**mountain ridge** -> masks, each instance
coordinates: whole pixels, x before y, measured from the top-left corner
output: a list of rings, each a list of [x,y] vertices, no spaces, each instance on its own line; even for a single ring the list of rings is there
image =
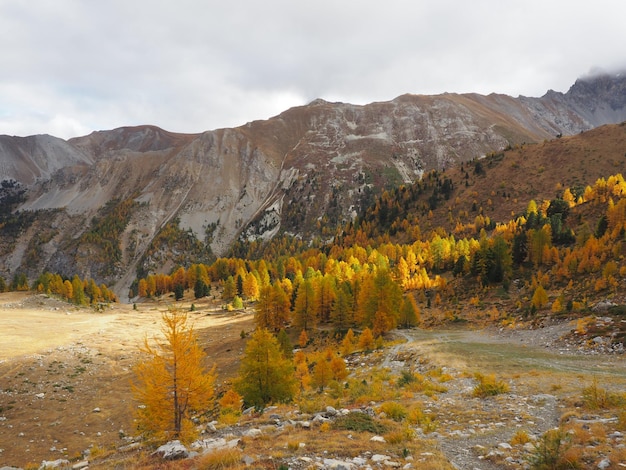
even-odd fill
[[[26,190],[23,201],[11,207],[14,213],[45,214],[44,219],[27,223],[18,239],[3,237],[0,275],[10,277],[19,271],[32,276],[52,267],[67,275],[75,273],[117,286],[118,293],[126,291],[137,266],[144,270],[172,268],[174,260],[159,267],[146,256],[160,231],[176,221],[182,239],[187,231],[218,256],[223,255],[237,238],[269,238],[281,231],[306,239],[331,236],[323,230],[353,219],[381,190],[418,180],[425,171],[440,170],[513,145],[545,141],[558,135],[576,134],[605,123],[626,121],[626,79],[620,75],[576,82],[567,93],[549,92],[539,99],[494,94],[401,95],[390,101],[359,105],[315,100],[307,105],[291,108],[268,120],[254,121],[239,127],[219,129],[196,134],[173,133],[154,126],[128,126],[65,140],[49,136],[14,137],[0,136],[0,180],[14,180]],[[106,262],[90,264],[91,257],[103,254],[100,245],[75,241],[92,228],[88,221],[102,213],[108,202],[129,200],[137,203],[118,241],[123,256],[103,272]],[[82,256],[58,248],[78,243]]]

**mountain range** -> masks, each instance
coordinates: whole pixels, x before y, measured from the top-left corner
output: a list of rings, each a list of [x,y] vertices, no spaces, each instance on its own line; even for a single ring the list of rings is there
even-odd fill
[[[153,126],[125,127],[65,140],[47,135],[24,137],[0,135],[0,275],[9,279],[20,272],[32,278],[46,270],[69,276],[76,274],[113,285],[122,298],[138,273],[173,269],[176,265],[225,255],[236,240],[267,239],[281,232],[307,239],[329,236],[328,228],[355,218],[384,190],[413,182],[429,171],[449,168],[506,148],[577,134],[602,125],[626,121],[626,76],[618,73],[577,80],[567,93],[549,91],[541,98],[470,94],[402,95],[391,101],[357,105],[316,100],[305,106],[290,109],[268,120],[251,122],[237,128],[219,129],[197,134],[172,133]]]

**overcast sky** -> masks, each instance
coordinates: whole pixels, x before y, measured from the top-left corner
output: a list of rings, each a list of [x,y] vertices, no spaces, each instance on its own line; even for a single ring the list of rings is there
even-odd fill
[[[530,0],[517,1],[501,0],[314,0],[0,0],[0,134],[25,135],[46,133],[65,138],[128,125],[153,124],[175,132],[198,132],[223,127],[235,127],[256,119],[266,119],[291,107],[307,103],[316,98],[360,104],[389,100],[404,93],[433,94],[448,92],[506,93],[515,96],[541,96],[549,89],[566,92],[576,79],[598,68],[610,71],[626,68],[626,1]]]

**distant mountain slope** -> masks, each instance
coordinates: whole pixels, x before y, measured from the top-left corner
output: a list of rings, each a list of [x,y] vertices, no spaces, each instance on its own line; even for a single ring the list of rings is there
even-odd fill
[[[137,269],[165,269],[185,260],[184,238],[191,235],[220,255],[239,237],[270,237],[281,230],[306,238],[325,233],[324,229],[350,219],[384,189],[413,181],[430,169],[442,169],[509,146],[552,139],[558,134],[575,134],[599,125],[626,121],[626,79],[618,75],[577,81],[566,94],[551,92],[540,98],[446,94],[436,96],[404,95],[390,101],[361,106],[317,100],[306,106],[292,108],[269,120],[252,122],[238,128],[210,131],[200,134],[174,134],[152,126],[129,127],[99,132],[66,141],[49,136],[16,137],[0,136],[0,179],[16,181],[26,190],[25,200],[2,199],[3,203],[23,212],[20,220],[11,222],[21,231],[19,237],[2,232],[0,274],[8,278],[20,271],[32,276],[47,268],[117,284],[118,292],[125,292]],[[172,221],[181,231],[156,238]],[[124,213],[122,225],[110,222]],[[124,212],[114,209],[124,203]]]

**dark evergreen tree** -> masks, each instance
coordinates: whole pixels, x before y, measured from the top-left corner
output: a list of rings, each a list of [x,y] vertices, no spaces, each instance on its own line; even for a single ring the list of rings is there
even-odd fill
[[[194,295],[196,299],[197,299],[208,296],[210,292],[210,286],[203,280],[199,278],[195,281],[194,288]]]
[[[174,296],[176,301],[177,301],[183,298],[184,294],[184,286],[181,284],[176,284],[174,287]]]
[[[607,229],[608,229],[608,221],[607,216],[603,214],[598,221],[596,228],[596,232],[595,234],[596,238],[600,238],[605,234]]]
[[[516,234],[513,239],[512,254],[511,252],[513,262],[517,265],[521,265],[526,259],[528,255],[528,241],[526,232],[522,231]]]
[[[293,346],[285,330],[281,329],[277,335],[277,340],[279,344],[280,348],[283,353],[284,357],[288,359],[292,359],[293,355]]]
[[[558,199],[553,199],[550,203],[546,212],[547,217],[550,218],[556,214],[561,214],[561,219],[564,223],[569,214],[570,208],[569,203],[561,198],[556,198]]]
[[[453,270],[453,274],[455,277],[460,276],[462,276],[465,272],[469,263],[468,259],[465,255],[461,255],[457,260],[454,266]]]
[[[243,279],[241,275],[238,275],[236,281],[237,295],[241,296],[243,293]]]

